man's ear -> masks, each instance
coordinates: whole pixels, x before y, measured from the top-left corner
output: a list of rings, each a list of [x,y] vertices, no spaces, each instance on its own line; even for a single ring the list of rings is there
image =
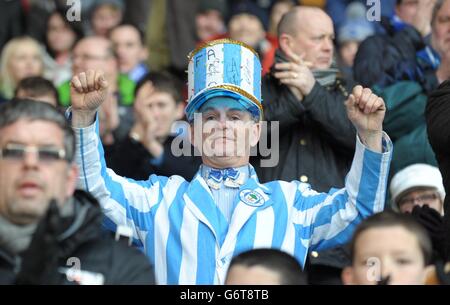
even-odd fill
[[[288,53],[288,54],[292,53],[292,47],[291,49],[292,44],[291,39],[292,41],[292,36],[288,34],[284,33],[283,32],[279,38],[279,47],[285,54]]]
[[[355,283],[354,284],[353,268],[351,267],[345,267],[342,272],[341,275],[341,279],[344,285],[354,285]]]

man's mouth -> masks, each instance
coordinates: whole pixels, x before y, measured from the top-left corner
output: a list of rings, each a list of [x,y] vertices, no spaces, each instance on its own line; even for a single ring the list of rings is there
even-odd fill
[[[321,63],[326,63],[330,62],[330,58],[328,57],[321,57],[317,60]]]
[[[221,138],[216,138],[215,141],[224,141],[222,142],[230,141],[234,141],[234,139],[229,137],[219,137]]]
[[[24,182],[20,184],[18,188],[20,194],[25,197],[33,197],[37,195],[38,193],[42,192],[42,188],[39,184],[32,182]]]

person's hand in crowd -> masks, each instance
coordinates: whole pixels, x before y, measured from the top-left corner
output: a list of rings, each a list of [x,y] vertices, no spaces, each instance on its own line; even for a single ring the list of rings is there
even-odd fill
[[[310,68],[312,63],[305,62],[301,56],[299,56],[290,50],[286,50],[285,53],[289,60],[289,62],[281,63],[277,63],[274,68],[278,71],[273,74],[281,83],[289,87],[298,100],[302,100],[305,96],[309,95],[312,90],[314,86],[316,81],[312,72]]]
[[[355,127],[362,142],[371,149],[378,152],[382,152],[382,130],[386,109],[383,99],[372,93],[370,89],[357,85],[354,89],[345,103],[348,117]]]
[[[111,145],[115,143],[114,131],[119,127],[120,123],[120,118],[119,114],[117,97],[113,94],[109,94],[105,102],[100,105],[98,113],[99,129],[101,138],[104,145]]]
[[[417,13],[414,17],[413,24],[412,24],[421,34],[424,37],[431,33],[431,26],[432,14],[434,6],[435,6],[436,0],[419,0],[417,6]]]
[[[115,142],[114,135],[114,131],[119,127],[120,123],[119,109],[118,100],[116,95],[112,93],[107,95],[105,102],[100,105],[99,109],[100,133],[102,140],[103,144],[107,145],[111,145]]]
[[[158,140],[156,136],[156,129],[158,128],[155,117],[154,111],[149,106],[145,104],[142,100],[136,99],[134,107],[135,107],[136,123],[132,129],[130,133],[132,137],[142,143],[147,149],[154,158],[157,158],[161,156],[163,152],[163,146]]]
[[[107,99],[108,93],[108,83],[103,72],[101,71],[88,70],[88,71],[80,73],[72,78],[71,83],[71,93],[72,115],[72,125],[75,127],[85,127],[90,125],[94,120],[96,112],[102,103]]]
[[[104,103],[100,106],[106,117],[107,123],[107,129],[112,132],[120,125],[119,108],[117,97],[113,94],[109,94]]]
[[[412,211],[411,215],[427,230],[432,241],[434,252],[444,259],[444,246],[446,233],[444,227],[443,220],[443,216],[439,212],[432,208],[427,205],[421,206],[415,206]]]

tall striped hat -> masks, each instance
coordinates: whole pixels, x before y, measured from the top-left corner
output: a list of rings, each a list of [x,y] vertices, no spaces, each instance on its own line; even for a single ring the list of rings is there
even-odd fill
[[[188,104],[186,108],[186,115],[189,121],[193,120],[194,113],[198,111],[205,102],[214,97],[230,97],[242,104],[253,116],[261,118],[263,110],[261,103],[261,64],[257,54],[252,48],[241,42],[228,39],[221,39],[205,43],[189,54],[188,79]]]

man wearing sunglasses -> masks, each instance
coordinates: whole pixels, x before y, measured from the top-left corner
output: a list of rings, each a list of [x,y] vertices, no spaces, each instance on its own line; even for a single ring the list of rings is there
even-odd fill
[[[0,106],[0,284],[150,284],[153,280],[153,273],[145,256],[122,241],[115,242],[113,237],[101,229],[102,215],[98,202],[85,192],[75,190],[78,167],[73,163],[75,143],[73,131],[63,115],[50,105],[29,100],[15,99]]]

